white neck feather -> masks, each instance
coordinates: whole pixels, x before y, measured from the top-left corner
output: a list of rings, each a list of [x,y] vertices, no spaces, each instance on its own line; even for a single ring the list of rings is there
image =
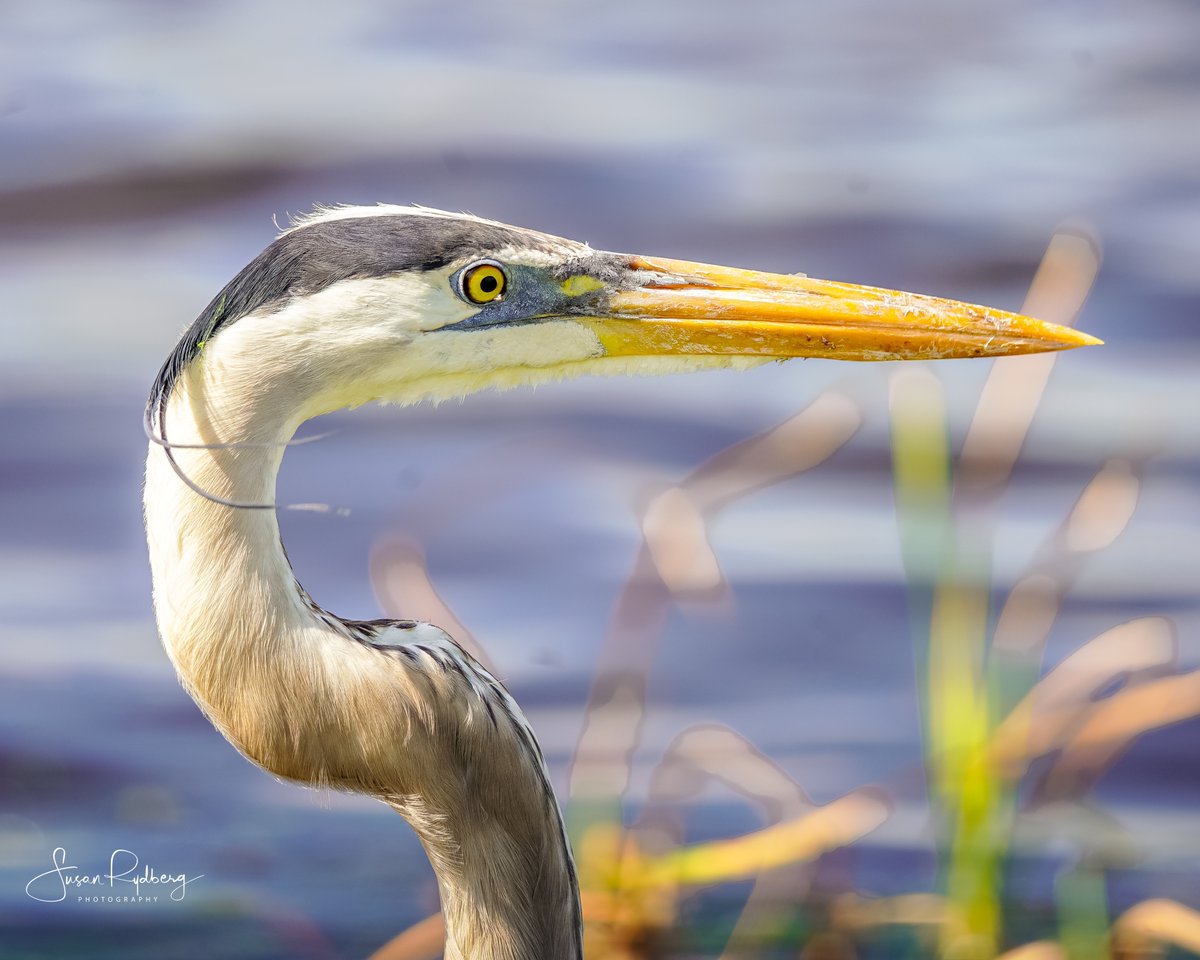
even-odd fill
[[[435,627],[393,628],[381,636],[363,636],[312,605],[297,585],[282,549],[274,510],[231,509],[190,491],[172,470],[162,449],[152,444],[147,461],[145,510],[157,619],[165,646],[187,689],[222,733],[245,755],[277,776],[375,795],[400,811],[418,832],[437,873],[447,925],[446,958],[529,960],[579,957],[578,894],[560,819],[536,745],[518,708],[496,682]],[[385,385],[351,369],[338,369],[336,344],[324,352],[324,364],[308,364],[303,343],[283,345],[266,364],[250,318],[223,332],[185,372],[166,409],[167,436],[173,443],[254,444],[222,449],[174,451],[179,467],[205,491],[241,502],[272,503],[284,444],[309,415],[381,395]]]

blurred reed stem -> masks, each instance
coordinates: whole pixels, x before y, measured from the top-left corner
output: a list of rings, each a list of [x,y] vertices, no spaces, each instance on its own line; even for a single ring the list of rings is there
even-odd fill
[[[904,560],[909,583],[914,644],[924,683],[922,693],[926,768],[932,805],[937,822],[943,887],[966,930],[943,929],[942,955],[992,957],[1000,940],[1002,870],[1014,808],[1011,791],[985,759],[995,722],[992,689],[986,671],[991,573],[987,540],[955,521],[952,504],[952,468],[944,395],[939,380],[923,368],[901,372],[892,381],[891,410],[894,486]]]

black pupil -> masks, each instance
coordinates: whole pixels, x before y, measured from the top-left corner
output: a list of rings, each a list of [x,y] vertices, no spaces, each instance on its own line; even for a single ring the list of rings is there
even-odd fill
[[[480,288],[483,293],[491,293],[497,290],[498,286],[498,279],[493,275],[486,275],[480,279]]]

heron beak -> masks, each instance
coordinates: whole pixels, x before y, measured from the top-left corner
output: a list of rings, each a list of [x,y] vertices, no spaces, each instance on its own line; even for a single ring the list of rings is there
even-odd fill
[[[677,260],[635,257],[629,265],[631,287],[610,294],[600,317],[581,319],[595,332],[609,356],[648,356],[670,354],[715,354],[775,357],[821,357],[854,361],[936,359],[1039,353],[1102,343],[1097,338],[1062,326],[995,309],[935,297],[810,278],[802,275],[780,275]]]

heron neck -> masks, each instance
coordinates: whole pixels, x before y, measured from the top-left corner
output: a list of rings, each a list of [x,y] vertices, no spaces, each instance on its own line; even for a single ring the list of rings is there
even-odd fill
[[[410,635],[397,626],[377,637],[316,608],[296,582],[281,544],[275,511],[233,509],[198,496],[174,473],[162,449],[151,444],[147,462],[145,510],[156,614],[161,636],[183,684],[218,729],[248,758],[276,775],[304,783],[365,793],[393,805],[415,828],[437,875],[446,926],[447,960],[576,960],[580,957],[578,888],[562,825],[532,733],[503,688],[436,628],[426,625]],[[272,503],[283,450],[300,420],[248,389],[240,396],[219,395],[197,375],[187,376],[167,410],[167,436],[177,444],[243,444],[222,449],[174,450],[179,467],[194,483],[217,496],[244,502]],[[479,689],[495,700],[481,703]]]

